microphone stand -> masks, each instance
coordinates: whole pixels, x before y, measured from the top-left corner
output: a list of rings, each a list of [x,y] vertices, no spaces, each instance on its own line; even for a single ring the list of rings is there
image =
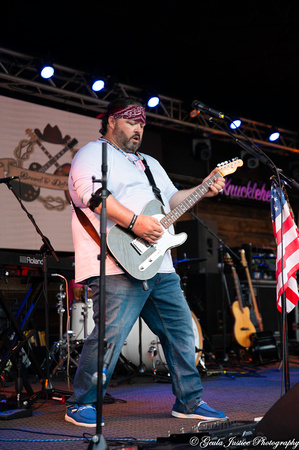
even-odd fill
[[[55,261],[59,263],[59,260],[49,240],[41,231],[37,225],[32,215],[28,211],[21,200],[15,192],[9,181],[8,180],[7,185],[8,189],[12,192],[29,219],[31,221],[37,232],[41,237],[43,244],[40,250],[43,256],[43,273],[44,285],[43,287],[45,303],[45,334],[46,356],[46,379],[42,379],[42,391],[34,395],[32,399],[27,403],[31,406],[34,400],[39,397],[44,393],[47,395],[52,394],[56,391],[55,390],[49,376],[49,315],[48,292],[48,286],[47,263],[47,255],[51,254],[55,260]]]
[[[270,169],[277,177],[279,184],[282,177],[286,181],[288,185],[298,190],[299,190],[299,184],[295,180],[288,177],[283,173],[281,169],[277,168],[272,160],[240,130],[239,131],[242,135],[249,143],[245,142],[237,137],[227,129],[214,120],[212,116],[208,120],[227,134],[243,149],[255,157]],[[289,362],[288,361],[288,339],[287,332],[286,309],[286,296],[284,288],[284,281],[282,280],[283,291],[281,296],[282,310],[282,326],[283,324],[282,349],[283,369],[285,380],[285,392],[287,392],[290,388]],[[221,116],[216,112],[217,117],[228,119],[233,122],[228,116]],[[214,115],[215,111],[210,109],[210,113]],[[199,105],[195,108],[200,110]],[[282,236],[282,226],[281,228],[281,238]],[[282,245],[283,243],[283,239],[281,239]],[[282,252],[282,259],[283,257],[283,250]],[[281,275],[283,276],[283,271]]]
[[[97,416],[96,433],[92,438],[87,448],[90,449],[109,450],[102,432],[102,407],[103,403],[102,399],[103,381],[104,346],[105,336],[105,296],[106,282],[105,278],[106,254],[106,237],[107,211],[106,207],[107,191],[107,142],[102,142],[102,180],[97,180],[93,179],[93,182],[102,182],[102,188],[101,194],[102,202],[102,207],[100,215],[101,254],[97,257],[100,259],[100,274],[99,281],[100,303],[98,329],[98,353],[97,402]]]
[[[200,219],[196,214],[191,211],[190,213],[202,226],[206,228],[209,233],[219,242],[220,246],[219,245],[220,255],[220,270],[222,290],[221,294],[222,298],[222,306],[223,328],[223,362],[227,362],[228,358],[226,352],[226,323],[224,303],[224,290],[226,293],[229,304],[230,303],[230,299],[227,285],[224,273],[223,249],[225,249],[239,261],[240,261],[240,257],[229,247],[225,244],[223,240],[212,230],[207,226],[205,222]]]

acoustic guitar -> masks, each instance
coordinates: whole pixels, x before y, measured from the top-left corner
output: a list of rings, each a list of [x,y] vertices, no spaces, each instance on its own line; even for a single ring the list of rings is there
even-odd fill
[[[228,252],[225,256],[225,260],[230,267],[232,271],[233,277],[237,300],[233,302],[231,309],[235,320],[233,333],[235,339],[239,345],[245,348],[248,348],[252,346],[252,342],[250,336],[254,333],[256,333],[256,329],[250,319],[250,311],[248,307],[244,307],[242,297],[240,284],[238,275],[235,267],[231,258]]]
[[[243,266],[245,269],[246,274],[249,288],[253,305],[254,311],[259,329],[261,332],[264,331],[262,318],[261,317],[258,307],[255,295],[253,289],[252,282],[247,262],[244,249],[240,249],[242,250],[239,250],[241,257],[241,262]]]

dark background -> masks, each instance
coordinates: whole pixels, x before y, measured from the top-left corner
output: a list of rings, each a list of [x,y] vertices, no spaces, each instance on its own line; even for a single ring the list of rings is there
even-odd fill
[[[75,69],[112,76],[120,82],[141,88],[156,89],[160,94],[183,100],[191,104],[192,100],[197,99],[234,117],[244,117],[291,130],[298,131],[298,71],[299,67],[298,36],[298,3],[283,1],[246,1],[240,2],[211,0],[207,1],[177,1],[163,0],[147,2],[138,1],[122,2],[105,2],[35,1],[23,2],[10,0],[1,6],[0,46],[33,56],[51,57],[53,62]]]

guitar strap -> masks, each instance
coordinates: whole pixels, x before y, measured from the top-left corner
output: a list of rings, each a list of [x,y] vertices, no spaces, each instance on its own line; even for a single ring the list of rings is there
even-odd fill
[[[90,220],[83,211],[72,202],[72,204],[78,219],[81,224],[86,231],[101,248],[101,240],[100,236],[93,225]],[[145,167],[145,173],[149,181],[153,191],[157,199],[164,205],[162,198],[160,189],[156,185],[154,178],[147,163],[145,158],[140,154],[136,152],[137,155],[143,163]]]
[[[138,152],[136,152],[136,154],[143,163],[145,167],[145,173],[149,181],[153,191],[157,199],[161,202],[163,206],[165,206],[163,202],[160,189],[157,187],[153,176],[147,163],[146,159]]]
[[[83,211],[72,202],[72,204],[76,214],[79,221],[83,227],[87,232],[94,240],[101,248],[101,240],[100,236],[93,225],[90,220]]]

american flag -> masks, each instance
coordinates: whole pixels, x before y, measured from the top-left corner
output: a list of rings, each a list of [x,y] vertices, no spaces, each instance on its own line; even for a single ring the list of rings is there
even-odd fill
[[[273,179],[271,187],[271,212],[273,229],[277,247],[276,266],[276,278],[277,284],[276,288],[277,298],[277,307],[280,312],[282,311],[282,295],[284,286],[286,301],[286,312],[289,313],[297,304],[299,297],[296,276],[296,272],[299,268],[299,233],[296,225],[294,221],[293,215],[283,190],[277,184],[277,180]],[[283,273],[282,270],[282,263],[283,265]],[[282,202],[281,206],[280,198]]]

